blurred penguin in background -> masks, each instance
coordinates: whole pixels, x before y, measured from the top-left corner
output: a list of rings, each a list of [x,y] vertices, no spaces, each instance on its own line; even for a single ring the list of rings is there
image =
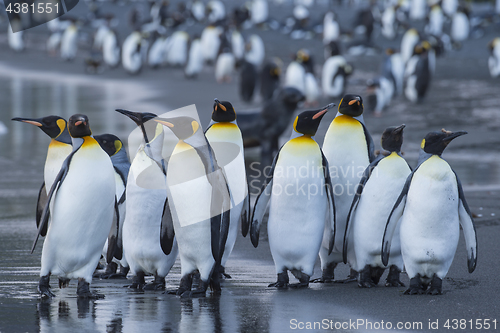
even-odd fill
[[[340,36],[340,28],[339,24],[336,20],[336,16],[334,12],[330,11],[325,14],[323,21],[323,45],[327,45],[331,42],[336,42],[339,40]]]
[[[401,95],[403,92],[405,65],[402,58],[401,54],[392,48],[386,49],[386,54],[382,64],[381,75],[390,80],[393,86],[394,94],[397,95]]]
[[[419,43],[420,39],[420,37],[419,33],[416,28],[411,28],[406,31],[402,38],[401,43],[400,52],[404,63],[406,64],[413,54],[415,46]]]
[[[203,52],[200,38],[195,37],[192,41],[189,51],[189,55],[187,64],[185,68],[185,74],[186,78],[196,78],[203,68],[204,59],[203,56]]]
[[[166,40],[165,45],[166,54],[165,55],[166,64],[169,66],[178,67],[184,67],[187,61],[188,51],[189,34],[184,31],[176,31]]]
[[[261,97],[264,102],[271,100],[276,92],[279,88],[280,84],[280,80],[282,61],[278,58],[274,58],[274,59],[266,63],[263,68],[260,74],[260,93]]]
[[[246,47],[247,51],[245,55],[245,60],[253,64],[258,68],[261,66],[265,58],[265,46],[263,41],[261,37],[256,34],[252,34],[249,38]]]
[[[21,28],[22,26],[21,18],[19,14],[14,13],[12,21],[8,25],[8,41],[9,47],[13,50],[17,52],[23,51],[25,47],[24,41],[24,37],[23,35],[24,31],[13,32],[13,28],[17,30]]]
[[[74,60],[76,56],[78,49],[78,32],[77,19],[73,17],[69,19],[71,23],[65,30],[62,36],[61,43],[61,56],[63,60],[70,61]]]
[[[340,53],[340,48],[336,42],[329,42],[328,48],[330,52],[330,56],[325,62],[322,69],[322,91],[325,96],[331,99],[335,99],[343,96],[347,85],[347,77],[352,74],[353,68]]]
[[[452,44],[455,49],[461,49],[463,42],[469,37],[470,29],[470,23],[468,15],[468,11],[464,8],[459,7],[456,13],[453,14],[451,24],[451,28],[450,35],[452,42]]]
[[[217,58],[218,53],[220,46],[220,35],[224,32],[221,28],[214,25],[209,25],[202,31],[201,38],[201,44],[203,53],[203,57],[206,64],[210,65],[214,65]]]
[[[497,37],[490,42],[488,46],[489,46],[490,55],[488,59],[488,65],[490,74],[492,78],[495,78],[500,76],[500,37]]]
[[[412,0],[410,3],[410,9],[409,16],[411,20],[418,21],[423,20],[426,18],[427,8],[427,4],[426,0]]]
[[[421,103],[423,100],[428,90],[430,84],[431,78],[428,53],[425,47],[420,44],[414,47],[414,54],[408,62],[405,71],[405,80],[406,84],[404,92],[407,99],[413,103]]]
[[[425,27],[425,32],[428,34],[439,36],[443,33],[444,17],[443,11],[439,3],[437,3],[432,6],[429,14],[427,18],[427,23]]]
[[[399,7],[399,5],[388,5],[382,14],[381,21],[381,32],[384,37],[388,39],[392,40],[396,38],[399,25],[397,18],[397,10]]]
[[[251,22],[256,26],[261,26],[267,21],[268,17],[268,4],[267,0],[252,0],[250,6],[250,14]]]
[[[243,61],[240,70],[239,91],[242,101],[249,103],[252,102],[253,97],[258,78],[258,74],[255,65],[247,61]]]

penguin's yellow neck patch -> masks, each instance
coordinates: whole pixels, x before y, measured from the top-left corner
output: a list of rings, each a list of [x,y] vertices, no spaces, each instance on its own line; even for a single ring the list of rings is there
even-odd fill
[[[87,136],[83,137],[84,142],[81,147],[84,148],[90,148],[95,146],[95,145],[99,146],[98,142],[93,138],[90,136]]]
[[[54,148],[60,148],[69,146],[68,144],[58,141],[54,139],[51,139],[51,141],[49,145],[49,149]]]
[[[399,157],[399,155],[395,152],[391,152],[391,154],[386,157],[386,159],[390,159]]]
[[[60,130],[60,132],[57,137],[59,137],[64,131],[66,127],[66,122],[62,119],[58,119],[56,122],[56,123]]]
[[[115,149],[115,154],[112,155],[114,155],[120,151],[122,147],[122,145],[121,141],[117,140],[116,139],[114,143]]]
[[[425,145],[425,139],[423,139],[421,143],[421,149],[424,149]]]
[[[214,123],[212,126],[213,129],[221,130],[225,130],[236,129],[239,127],[236,124],[228,122],[217,122],[219,123]]]
[[[289,141],[291,143],[295,145],[307,146],[308,145],[317,145],[316,141],[311,138],[311,136],[305,135],[301,136],[300,136]]]
[[[361,123],[356,119],[350,116],[344,115],[340,115],[342,116],[337,116],[333,121],[336,125],[345,126],[361,126]]]

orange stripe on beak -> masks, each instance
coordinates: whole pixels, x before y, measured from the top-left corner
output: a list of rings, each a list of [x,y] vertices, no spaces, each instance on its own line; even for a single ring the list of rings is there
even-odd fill
[[[313,116],[312,119],[316,119],[321,116],[325,114],[328,110],[329,109],[325,109],[321,111],[320,111]]]
[[[352,100],[348,102],[348,105],[352,105],[357,102],[358,102],[359,105],[359,101],[355,100]]]
[[[23,120],[21,121],[23,122],[34,125],[38,127],[42,127],[43,125],[40,123],[35,121]]]

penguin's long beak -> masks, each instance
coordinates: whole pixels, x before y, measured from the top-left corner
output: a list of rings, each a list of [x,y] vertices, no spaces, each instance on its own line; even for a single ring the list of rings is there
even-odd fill
[[[18,117],[10,119],[13,121],[18,121],[34,125],[38,127],[42,127],[43,125],[40,121],[39,123],[39,119],[36,119],[24,118],[23,118]]]
[[[401,132],[406,126],[407,125],[403,124],[399,126],[394,129],[394,133],[397,134]]]
[[[443,142],[445,142],[447,144],[453,140],[454,139],[458,137],[469,133],[465,131],[458,131],[456,132],[450,132],[446,134],[448,134],[444,139],[443,137]]]
[[[335,104],[334,103],[330,103],[324,107],[312,117],[312,119],[316,119],[323,116],[327,111],[335,106]]]
[[[216,107],[220,107],[223,111],[227,111],[226,107],[223,105],[222,104],[216,97],[214,100],[214,101],[216,104],[215,110],[218,108]]]
[[[145,113],[138,112],[134,112],[122,109],[116,109],[115,111],[125,115],[135,122],[139,127],[147,121],[157,117],[157,115],[156,114],[144,112]]]

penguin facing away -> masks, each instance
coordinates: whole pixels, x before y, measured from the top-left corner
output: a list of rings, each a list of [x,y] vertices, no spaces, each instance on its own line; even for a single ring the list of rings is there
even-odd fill
[[[262,69],[260,73],[260,93],[262,100],[267,101],[271,100],[276,91],[279,89],[281,70],[280,65],[282,60],[276,59],[272,61],[265,64]]]
[[[329,221],[332,230],[334,230],[335,211],[333,200],[333,194],[328,169],[328,163],[319,146],[312,137],[316,132],[320,122],[324,115],[335,104],[330,104],[318,110],[302,112],[295,120],[291,138],[286,144],[282,146],[275,158],[268,178],[255,204],[253,213],[250,233],[252,244],[257,248],[259,239],[260,228],[269,202],[270,202],[268,226],[269,243],[276,269],[277,277],[277,282],[269,285],[280,289],[290,287],[307,287],[309,282],[322,241],[325,221]],[[289,285],[288,270],[298,279],[299,283]],[[308,170],[305,177],[296,172],[305,168]],[[306,187],[310,193],[301,192],[300,187]],[[334,232],[330,235],[331,243],[334,239]],[[316,189],[312,193],[311,188]]]
[[[168,200],[172,216],[172,225],[165,227],[173,231],[170,238],[175,234],[178,244],[181,263],[181,281],[178,289],[168,292],[183,297],[203,297],[210,284],[214,292],[219,293],[221,289],[219,277],[220,265],[228,237],[230,217],[230,194],[224,174],[214,157],[214,152],[203,133],[199,124],[194,118],[184,116],[154,120],[170,128],[179,140],[169,160],[167,172],[167,190]],[[200,273],[199,285],[192,290],[193,275]]]
[[[377,285],[385,269],[380,256],[380,241],[383,237],[386,221],[397,198],[411,170],[407,163],[401,155],[401,147],[403,140],[403,131],[405,124],[397,127],[389,127],[383,132],[381,142],[382,148],[388,152],[387,156],[381,153],[366,169],[358,185],[348,216],[345,230],[343,255],[344,263],[348,262],[358,273],[358,285],[362,288],[369,288]],[[401,255],[399,240],[399,229],[393,237],[391,257],[389,261],[390,271],[387,280],[386,287],[403,285],[399,279],[399,275],[403,268],[403,261]],[[349,243],[349,236],[352,232],[352,243]],[[349,251],[349,247],[353,248]]]
[[[252,101],[256,84],[257,84],[257,76],[258,78],[257,70],[255,65],[249,62],[244,60],[242,63],[240,71],[239,88],[239,93],[242,100],[249,103]]]
[[[330,166],[329,170],[335,196],[336,219],[335,224],[336,230],[345,230],[348,214],[354,195],[356,187],[360,180],[365,169],[374,159],[374,146],[373,141],[362,119],[363,109],[363,101],[361,96],[347,94],[342,99],[339,106],[337,115],[331,123],[325,136],[322,150]],[[338,263],[342,262],[343,242],[342,232],[336,233],[335,246],[331,252],[329,238],[332,231],[329,223],[325,223],[323,242],[320,251],[322,274],[321,278],[314,280],[314,282],[332,282],[334,277],[334,269]],[[351,270],[350,282],[355,280],[356,273]]]
[[[116,190],[115,194],[117,201],[118,210],[119,214],[117,243],[119,251],[123,251],[123,225],[125,218],[125,209],[126,193],[125,193],[130,164],[126,151],[121,140],[116,136],[112,134],[95,135],[94,138],[105,152],[110,156],[115,172],[115,176]],[[122,252],[121,254],[121,259],[113,258],[113,261],[106,266],[106,271],[102,274],[98,275],[100,279],[106,279],[125,278],[129,270],[128,264]],[[103,251],[103,256],[106,256],[108,245],[106,241]],[[116,273],[119,264],[120,266],[120,273]]]
[[[64,161],[72,151],[72,142],[67,127],[67,123],[64,118],[57,116],[49,116],[37,119],[25,118],[13,118],[12,121],[18,121],[34,125],[38,127],[48,135],[51,139],[48,149],[44,169],[44,181],[39,191],[37,202],[36,219],[37,227],[39,227],[42,214],[48,198],[48,191],[51,189],[52,185],[58,174]],[[41,236],[45,237],[48,225],[41,231]]]
[[[167,227],[172,224],[172,215],[167,200],[166,177],[166,168],[162,156],[163,134],[163,127],[159,124],[152,122],[148,124],[146,122],[156,117],[156,114],[135,112],[119,109],[117,111],[127,116],[143,129],[147,126],[154,125],[154,136],[148,135],[146,130],[143,131],[143,140],[131,165],[126,188],[127,195],[125,219],[123,225],[123,249],[126,260],[134,276],[132,283],[128,288],[143,290],[164,290],[166,276],[175,262],[178,251],[176,241],[172,234],[173,230]],[[154,274],[154,281],[148,284],[145,283],[145,274]]]
[[[404,294],[421,294],[425,293],[433,295],[442,294],[442,280],[446,275],[453,260],[458,242],[461,227],[464,234],[467,251],[468,272],[472,273],[476,267],[477,259],[477,238],[471,212],[467,204],[461,184],[457,175],[447,162],[441,158],[442,152],[452,140],[468,132],[462,131],[452,132],[444,130],[440,132],[429,132],[422,142],[418,165],[408,177],[402,190],[388,217],[382,244],[382,264],[387,265],[392,246],[394,230],[400,224],[401,251],[407,273],[410,278],[410,285]]]
[[[38,235],[32,247],[33,251],[41,231],[48,222],[50,209],[50,222],[42,251],[40,278],[38,289],[43,297],[53,297],[49,282],[51,274],[58,275],[60,288],[66,287],[72,278],[78,278],[77,296],[81,298],[100,298],[104,296],[92,293],[89,288],[94,270],[98,263],[104,243],[109,234],[107,260],[111,262],[116,246],[118,226],[116,206],[114,169],[110,158],[92,137],[87,116],[77,114],[70,117],[68,123],[68,131],[72,137],[73,151],[65,160],[48,194],[48,200],[42,215]]]
[[[231,277],[225,273],[225,264],[234,247],[238,231],[238,227],[241,223],[241,230],[244,237],[248,233],[249,225],[250,205],[248,184],[245,170],[245,166],[242,134],[236,122],[236,114],[234,108],[230,102],[215,99],[212,114],[212,120],[209,126],[205,132],[205,135],[213,150],[216,158],[219,164],[224,170],[234,205],[231,209],[228,235],[224,252],[221,261],[221,273],[227,278]]]

